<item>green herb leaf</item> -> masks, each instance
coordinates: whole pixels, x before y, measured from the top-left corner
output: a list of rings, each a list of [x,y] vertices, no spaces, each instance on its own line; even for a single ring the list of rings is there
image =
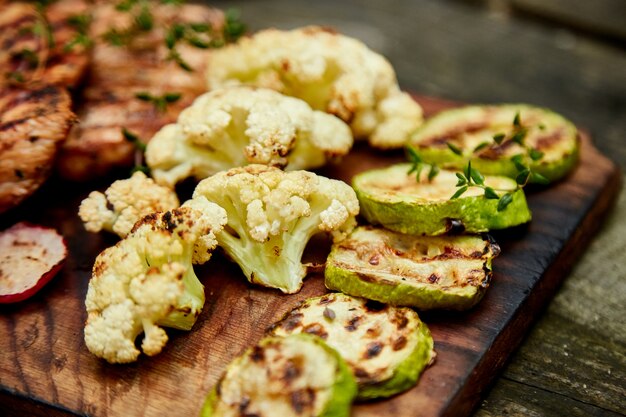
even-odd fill
[[[529,169],[525,169],[521,171],[517,174],[516,180],[517,184],[522,185],[522,186],[526,184],[527,184],[528,181],[530,176],[530,171]]]
[[[122,133],[125,140],[131,143],[139,150],[143,152],[145,152],[146,148],[146,144],[141,141],[137,135],[131,132],[124,127],[122,129]]]
[[[510,159],[514,164],[516,168],[518,171],[522,171],[528,168],[524,162],[524,156],[521,154],[517,154]]]
[[[446,144],[451,151],[455,154],[461,156],[462,156],[463,153],[461,149],[455,145],[449,142],[446,142]]]
[[[500,197],[497,208],[497,211],[501,211],[505,210],[512,201],[513,197],[511,193],[507,193]]]
[[[79,33],[69,42],[63,47],[63,52],[68,53],[72,51],[75,47],[81,45],[86,48],[92,47],[93,42],[88,36]]]
[[[146,32],[152,30],[154,24],[153,17],[148,5],[143,5],[139,14],[135,17],[135,21],[137,26],[140,31]]]
[[[536,149],[532,148],[530,148],[528,153],[530,157],[533,161],[537,161],[541,159],[544,155],[544,152],[542,152]]]
[[[146,92],[137,92],[135,95],[136,98],[143,101],[152,101],[154,98],[150,93]]]
[[[476,184],[480,185],[484,185],[484,176],[477,170],[473,168],[471,168],[470,171],[471,177]]]
[[[460,173],[456,173],[456,175],[458,179],[458,181],[456,185],[457,187],[461,186],[466,185],[468,181],[464,175]]]
[[[527,130],[525,128],[521,128],[515,132],[511,138],[512,141],[520,145],[520,146],[524,146],[524,141],[527,134]]]
[[[189,26],[192,30],[199,33],[203,33],[210,32],[212,29],[211,25],[207,23],[190,23]]]
[[[240,17],[240,12],[236,9],[229,9],[225,12],[226,22],[223,31],[224,37],[226,41],[231,42],[235,41],[244,34],[246,30],[246,26],[241,22]]]
[[[142,172],[148,176],[149,176],[151,175],[151,171],[149,167],[144,165],[137,165],[133,167],[131,171],[131,175],[138,171]]]
[[[180,68],[188,72],[193,72],[193,68],[186,62],[178,52],[176,49],[171,49],[167,59],[172,60],[177,63]]]
[[[460,188],[449,198],[452,199],[456,199],[458,198],[468,190],[468,186],[464,186]]]
[[[469,160],[464,172],[466,178],[468,182],[468,184],[471,184],[472,177],[471,174],[472,173],[471,160]]]
[[[499,145],[503,142],[506,136],[504,133],[498,133],[493,136],[493,138],[494,142]]]
[[[478,145],[473,149],[473,153],[476,153],[490,146],[490,143],[485,141],[486,142],[483,142]]]
[[[550,182],[551,181],[544,176],[536,172],[532,172],[531,175],[531,181],[535,183],[538,183],[544,185],[548,185]]]
[[[126,12],[130,11],[134,6],[137,2],[139,0],[124,0],[116,4],[115,8],[117,11]]]
[[[180,93],[165,93],[163,96],[164,100],[168,103],[172,103],[178,101],[182,96],[182,94]]]
[[[484,196],[488,199],[497,199],[501,198],[499,196],[493,188],[486,186],[484,190]]]
[[[211,43],[196,37],[190,37],[186,39],[188,43],[193,46],[202,49],[207,49],[211,47]]]
[[[518,111],[515,116],[513,122],[513,126],[516,127],[520,127],[521,125],[520,112]]]
[[[407,157],[411,163],[421,163],[422,159],[414,148],[410,146],[409,146],[405,148]]]
[[[428,181],[430,182],[439,174],[440,170],[440,169],[437,165],[433,164],[430,169],[429,173],[428,174]]]

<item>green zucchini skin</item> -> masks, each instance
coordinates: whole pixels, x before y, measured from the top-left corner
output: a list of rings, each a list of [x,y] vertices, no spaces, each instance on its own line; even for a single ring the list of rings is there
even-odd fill
[[[331,388],[330,399],[326,404],[322,412],[314,417],[349,417],[350,413],[351,405],[357,393],[357,385],[350,369],[340,355],[320,338],[316,336],[308,334],[294,334],[286,337],[297,339],[320,346],[326,353],[336,361],[335,381]],[[221,417],[216,411],[216,407],[219,400],[218,387],[225,376],[225,374],[213,389],[208,393],[200,413],[200,417]],[[277,337],[266,337],[260,341],[257,346],[262,347],[287,338]],[[234,360],[229,366],[236,366],[242,361],[244,357],[252,355],[253,348],[250,348],[242,355]]]
[[[393,305],[414,307],[420,310],[442,309],[453,310],[468,310],[477,304],[482,298],[491,281],[492,271],[492,259],[500,253],[500,247],[489,238],[484,239],[477,236],[433,237],[409,236],[383,229],[366,226],[355,229],[344,241],[334,245],[328,258],[325,273],[325,284],[328,289]],[[388,242],[384,251],[371,251],[361,248],[362,253],[368,254],[358,264],[350,254],[356,251],[350,247],[353,237],[363,233],[376,233]],[[407,265],[406,260],[410,255],[396,254],[407,248],[406,242],[411,240],[413,246],[434,247],[432,239],[449,241],[450,251],[438,251],[436,255],[415,259]],[[451,273],[446,264],[454,268],[455,283],[439,282],[438,276],[443,279]],[[386,259],[371,265],[367,259],[380,259],[383,253]],[[400,236],[405,243],[398,245],[391,243]],[[404,269],[410,271],[404,275],[399,271]],[[434,274],[435,282],[428,281]],[[463,243],[468,249],[460,249]],[[465,265],[463,269],[457,265]]]
[[[321,337],[342,356],[355,375],[358,387],[357,400],[367,400],[392,396],[408,389],[416,384],[424,368],[431,363],[435,355],[433,348],[433,340],[427,327],[413,310],[383,305],[359,298],[340,293],[331,293],[320,297],[311,298],[302,302],[268,330],[271,335],[283,336],[293,334],[312,333]],[[327,311],[332,311],[332,319],[325,316]],[[370,355],[370,349],[373,343],[376,351]]]
[[[356,192],[360,205],[362,215],[369,223],[381,225],[391,230],[407,234],[433,236],[445,234],[459,228],[468,233],[478,233],[507,228],[530,222],[531,216],[523,190],[519,189],[513,192],[512,201],[506,209],[498,212],[498,200],[488,199],[481,195],[475,196],[462,196],[456,199],[445,199],[429,200],[412,196],[408,193],[380,195],[365,184],[369,177],[378,176],[383,179],[390,175],[398,175],[399,171],[405,173],[409,171],[410,164],[400,164],[387,168],[367,171],[354,177],[352,185]],[[448,195],[453,195],[457,188],[450,186]],[[413,177],[406,175],[406,182],[415,181]]]
[[[357,397],[358,400],[366,400],[389,397],[405,391],[416,385],[424,369],[432,363],[435,357],[434,342],[427,326],[423,322],[419,322],[418,337],[420,341],[407,359],[396,369],[394,374],[391,379],[379,384],[365,385],[360,386]]]
[[[409,144],[425,163],[438,165],[443,168],[461,170],[467,165],[467,161],[471,159],[472,166],[485,175],[501,175],[514,178],[520,173],[510,158],[523,150],[515,145],[508,148],[493,144],[484,150],[476,153],[472,151],[476,143],[470,147],[462,138],[466,134],[481,136],[483,141],[490,141],[493,134],[509,129],[515,114],[519,112],[523,121],[525,113],[534,121],[526,140],[530,145],[545,153],[544,157],[537,161],[528,161],[531,170],[540,174],[552,182],[561,179],[574,169],[579,159],[580,141],[576,127],[569,121],[560,115],[548,109],[522,104],[505,104],[497,106],[468,106],[444,111],[430,118],[413,134]],[[446,144],[448,141],[462,150],[462,155],[455,154]],[[558,143],[550,142],[552,136],[560,138]],[[539,125],[544,126],[543,130],[539,129]]]

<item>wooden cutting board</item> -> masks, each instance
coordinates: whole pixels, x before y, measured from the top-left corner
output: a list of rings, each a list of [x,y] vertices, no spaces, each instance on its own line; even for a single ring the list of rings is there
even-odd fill
[[[92,264],[97,254],[116,241],[114,237],[86,233],[76,215],[78,205],[93,186],[75,186],[52,181],[19,209],[0,218],[2,229],[20,219],[56,227],[68,239],[70,255],[62,272],[35,297],[18,305],[0,306],[0,415],[62,416],[67,415],[118,416],[197,416],[207,393],[233,358],[261,338],[266,327],[302,300],[325,292],[322,275],[310,275],[299,294],[287,296],[275,291],[249,285],[237,267],[219,255],[196,272],[206,286],[207,300],[202,314],[191,332],[169,331],[170,339],[163,353],[153,358],[143,356],[132,365],[110,365],[90,354],[83,344],[84,301]],[[572,176],[550,188],[528,192],[534,219],[529,225],[495,233],[503,253],[494,262],[494,278],[482,303],[466,313],[432,312],[421,315],[432,331],[438,356],[435,364],[426,370],[416,387],[391,399],[354,406],[353,416],[455,416],[469,414],[541,312],[597,230],[619,191],[621,176],[616,166],[594,148],[588,136],[582,133],[582,161]],[[320,173],[348,181],[358,171],[402,160],[402,153],[384,154],[360,145],[338,166],[324,169]],[[430,98],[416,97],[429,115],[455,104]]]

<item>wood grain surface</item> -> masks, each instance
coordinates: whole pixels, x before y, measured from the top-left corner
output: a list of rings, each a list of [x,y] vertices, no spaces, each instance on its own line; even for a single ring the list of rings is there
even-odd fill
[[[84,299],[93,259],[101,250],[115,241],[113,237],[86,233],[75,215],[80,200],[91,190],[85,187],[67,187],[53,181],[23,207],[0,220],[0,227],[24,219],[58,228],[68,239],[71,255],[63,271],[38,295],[24,303],[0,308],[0,408],[2,415],[63,415],[124,416],[197,415],[205,394],[214,384],[230,360],[261,337],[266,327],[301,300],[325,292],[321,275],[310,276],[299,294],[289,296],[249,285],[235,266],[219,255],[196,272],[206,286],[207,301],[203,312],[191,333],[169,331],[170,341],[162,354],[153,358],[142,357],[134,365],[112,366],[90,355],[83,344]],[[392,399],[355,406],[353,416],[463,415],[469,413],[480,399],[483,391],[497,374],[596,231],[619,189],[620,175],[614,164],[595,150],[587,136],[583,135],[582,161],[578,169],[566,180],[548,189],[534,189],[528,197],[534,218],[530,225],[494,234],[502,247],[502,255],[494,261],[494,280],[483,301],[468,313],[430,313],[421,315],[432,331],[438,356],[435,364],[425,372],[417,387]],[[355,173],[369,167],[385,165],[403,158],[400,154],[383,155],[358,145],[341,165],[321,170],[323,174],[347,180]],[[430,114],[451,104],[424,98],[418,98]]]

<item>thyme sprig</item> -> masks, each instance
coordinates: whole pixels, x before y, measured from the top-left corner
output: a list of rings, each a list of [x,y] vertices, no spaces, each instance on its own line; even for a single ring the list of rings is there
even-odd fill
[[[469,188],[476,187],[483,189],[485,198],[499,200],[497,210],[502,212],[512,201],[514,192],[526,186],[530,181],[542,184],[548,184],[549,180],[542,175],[532,170],[531,163],[543,159],[544,153],[528,145],[526,139],[528,132],[528,128],[522,124],[520,113],[517,112],[512,123],[513,128],[510,134],[500,133],[495,134],[492,138],[494,143],[499,146],[503,145],[505,142],[510,141],[519,145],[524,149],[524,153],[514,155],[511,160],[517,169],[518,173],[515,179],[517,184],[515,189],[506,193],[501,196],[492,188],[484,184],[484,176],[476,169],[471,166],[471,161],[468,161],[467,165],[462,173],[456,173],[458,180],[456,186],[458,189],[451,197],[452,200],[458,198],[466,192]],[[455,154],[462,155],[462,151],[451,143],[447,143],[448,146]],[[490,142],[483,142],[476,147],[472,152],[476,152],[490,145]]]
[[[408,159],[411,166],[407,174],[408,175],[415,173],[417,182],[420,182],[421,174],[425,167],[429,167],[429,171],[427,176],[429,183],[437,176],[441,169],[435,164],[425,164],[422,159],[418,154],[413,147],[409,146],[406,149]]]
[[[526,139],[529,129],[522,124],[520,112],[517,112],[512,123],[513,128],[510,134],[498,133],[493,136],[494,142],[498,145],[502,145],[509,141],[517,144],[523,148],[523,152],[510,158],[518,172],[516,179],[517,184],[521,187],[525,186],[530,182],[532,182],[546,185],[550,182],[546,177],[537,172],[532,170],[532,162],[536,162],[542,159],[545,153],[527,144]],[[543,128],[540,124],[539,129]]]
[[[86,48],[90,48],[93,44],[93,40],[89,36],[89,30],[92,19],[91,15],[87,14],[77,14],[68,18],[68,24],[75,28],[77,33],[69,42],[64,45],[63,52],[68,53],[72,51],[75,47],[80,46]]]
[[[147,175],[150,175],[150,168],[145,164],[144,157],[147,145],[140,139],[138,135],[130,131],[126,127],[122,127],[122,134],[125,140],[132,144],[135,148],[135,153],[134,160],[135,164],[131,171],[131,175],[135,172],[140,171]]]
[[[456,173],[456,175],[458,180],[456,186],[458,189],[449,199],[456,199],[460,197],[472,187],[482,189],[484,192],[483,196],[487,199],[492,199],[499,200],[497,210],[500,211],[504,210],[512,201],[512,192],[508,192],[500,196],[492,187],[485,185],[485,177],[476,169],[471,166],[471,161],[469,161],[463,172]]]
[[[102,35],[105,41],[114,46],[120,47],[130,44],[133,38],[142,32],[148,32],[152,30],[154,26],[154,19],[149,7],[148,1],[143,0],[125,0],[115,5],[117,11],[133,14],[133,23],[127,28],[123,29],[111,28]]]
[[[171,92],[165,93],[160,96],[156,96],[151,94],[147,92],[139,92],[135,94],[136,98],[142,101],[151,102],[157,110],[161,112],[165,112],[169,104],[177,102],[181,98],[182,94],[177,92]]]
[[[165,37],[165,43],[169,51],[167,59],[176,62],[179,67],[187,71],[193,71],[193,69],[184,59],[177,49],[177,45],[183,42],[197,48],[205,49],[212,48],[220,48],[229,43],[234,42],[245,33],[246,27],[241,21],[239,12],[234,9],[230,9],[225,12],[225,22],[224,27],[220,33],[215,32],[212,26],[207,23],[175,23],[170,26]]]

